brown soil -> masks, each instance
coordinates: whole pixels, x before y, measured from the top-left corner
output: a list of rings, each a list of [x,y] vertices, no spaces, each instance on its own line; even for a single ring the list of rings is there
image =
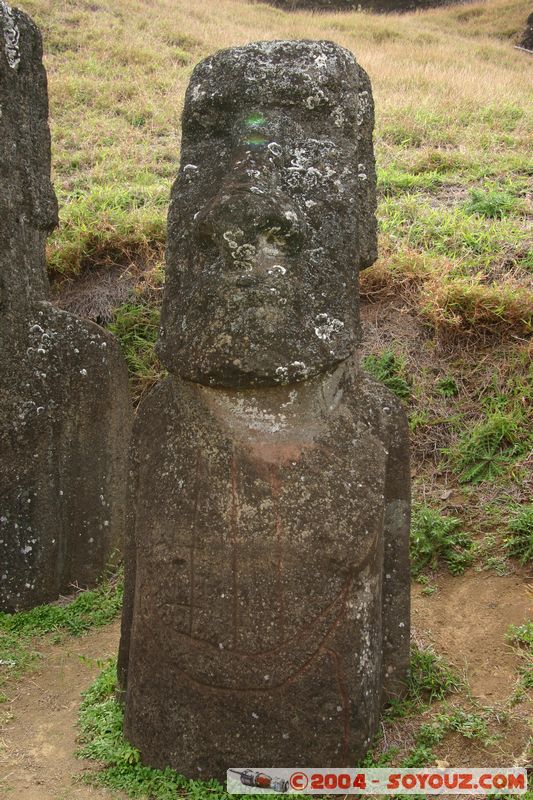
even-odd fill
[[[8,705],[8,718],[0,734],[0,795],[10,800],[108,800],[124,796],[84,786],[78,780],[91,765],[76,759],[76,724],[81,692],[90,685],[98,671],[97,659],[104,659],[117,652],[119,627],[115,622],[107,628],[92,632],[80,639],[66,639],[62,643],[42,648],[43,658],[39,670],[25,676],[12,690],[13,698]],[[464,576],[455,578],[446,574],[435,576],[436,593],[430,597],[422,595],[420,586],[413,587],[413,624],[417,641],[434,645],[437,652],[444,654],[468,680],[474,697],[483,704],[505,709],[516,682],[519,658],[504,640],[509,624],[521,624],[526,617],[532,594],[525,573],[502,576],[471,572]],[[506,722],[502,713],[497,731],[502,737],[488,751],[477,741],[469,741],[458,736],[450,737],[439,747],[439,756],[453,766],[495,766],[526,762],[525,749],[528,736],[527,715],[532,709],[525,702],[510,710],[511,715]],[[388,735],[401,741],[410,737],[420,721],[409,720],[406,728],[390,731]],[[469,702],[464,694],[454,700],[468,706]]]
[[[118,622],[77,639],[68,638],[59,645],[47,645],[39,649],[43,656],[41,668],[27,675],[11,689],[12,701],[1,708],[9,717],[0,732],[0,797],[10,800],[110,800],[124,795],[92,788],[78,782],[89,764],[76,759],[76,723],[80,701],[80,693],[90,685],[99,670],[96,659],[105,659],[115,654],[118,646],[119,628]]]
[[[436,651],[454,665],[460,674],[464,674],[474,696],[485,705],[503,704],[512,693],[517,676],[517,656],[504,639],[510,624],[519,625],[523,623],[533,599],[532,588],[527,582],[527,576],[520,574],[500,576],[484,572],[478,573],[470,572],[465,575],[456,577],[445,575],[436,578],[433,584],[437,586],[437,592],[429,597],[421,595],[422,587],[414,585],[412,623],[417,632],[422,633],[424,642],[433,644]]]
[[[510,624],[519,625],[531,617],[533,596],[532,576],[523,571],[510,575],[500,576],[484,572],[476,573],[471,571],[463,576],[440,575],[433,582],[438,592],[428,597],[421,594],[422,587],[414,585],[413,592],[412,625],[425,644],[430,644],[452,664],[471,690],[473,704],[464,697],[450,700],[469,710],[474,705],[493,708],[490,733],[498,736],[493,745],[486,747],[477,740],[468,740],[458,735],[449,736],[436,750],[440,758],[453,767],[524,766],[531,762],[532,753],[527,750],[532,731],[533,706],[527,699],[512,707],[509,702],[517,683],[520,657],[505,639]]]

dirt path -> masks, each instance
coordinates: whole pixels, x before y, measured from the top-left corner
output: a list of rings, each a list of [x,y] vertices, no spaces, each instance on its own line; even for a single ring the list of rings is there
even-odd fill
[[[123,797],[119,794],[91,788],[76,782],[88,764],[75,758],[76,742],[76,724],[80,701],[80,693],[89,686],[100,670],[95,659],[105,659],[115,654],[118,646],[119,624],[115,623],[110,626],[90,633],[80,638],[70,638],[58,645],[51,645],[42,649],[43,657],[41,669],[24,677],[15,688],[7,713],[13,715],[0,732],[0,797],[9,800],[100,800]]]
[[[61,644],[44,647],[41,668],[23,678],[13,690],[13,698],[7,709],[11,717],[0,732],[0,797],[10,800],[110,800],[121,795],[87,787],[79,783],[79,777],[88,766],[75,758],[76,742],[76,723],[81,693],[92,681],[99,669],[95,661],[114,655],[118,647],[119,625],[115,623],[78,639],[66,639]],[[413,588],[413,624],[417,636],[425,643],[434,643],[436,650],[446,656],[468,679],[474,696],[485,704],[502,708],[511,694],[517,677],[518,658],[504,640],[509,624],[521,624],[526,617],[532,597],[527,575],[521,574],[500,577],[486,573],[469,572],[466,576],[455,578],[445,575],[436,578],[437,592],[431,597],[422,596],[419,585]],[[511,723],[502,728],[503,737],[494,753],[492,766],[521,758],[527,738],[527,705],[521,704],[513,713]],[[487,766],[488,753],[481,750],[478,743],[459,739],[447,742],[441,754],[453,766]]]

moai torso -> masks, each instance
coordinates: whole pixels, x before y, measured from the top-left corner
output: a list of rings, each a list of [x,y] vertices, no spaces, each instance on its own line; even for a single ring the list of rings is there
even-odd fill
[[[50,181],[50,145],[46,80],[39,32],[28,17],[0,0],[0,94],[2,102],[0,121],[0,171],[3,186],[0,195],[0,521],[0,610],[14,611],[56,599],[61,592],[71,592],[73,583],[82,587],[94,584],[103,572],[113,551],[121,546],[124,531],[126,456],[131,415],[125,365],[114,338],[97,326],[56,309],[46,302],[48,288],[44,253],[45,237],[57,222],[57,205]]]
[[[175,186],[169,218],[168,272],[159,351],[172,374],[143,403],[136,422],[133,447],[132,524],[119,669],[126,704],[125,731],[148,764],[171,765],[188,776],[223,778],[229,765],[348,765],[367,750],[377,726],[383,696],[398,692],[407,673],[409,640],[408,555],[409,480],[405,418],[396,400],[359,370],[354,356],[358,335],[357,272],[375,259],[374,170],[371,141],[372,101],[368,79],[347,51],[325,42],[276,42],[223,51],[197,67],[187,95],[181,172]]]

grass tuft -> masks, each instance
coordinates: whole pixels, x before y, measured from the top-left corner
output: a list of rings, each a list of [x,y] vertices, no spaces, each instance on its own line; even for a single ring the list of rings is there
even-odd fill
[[[529,289],[510,282],[506,284],[486,284],[482,276],[447,279],[436,273],[423,284],[419,300],[420,313],[440,332],[473,333],[479,335],[488,334],[528,336],[533,330],[533,293]]]
[[[447,451],[452,465],[458,473],[460,482],[476,484],[500,476],[507,469],[515,463],[518,458],[527,452],[528,444],[519,416],[515,413],[496,410],[487,414],[484,420],[462,434],[454,446]]]
[[[504,541],[509,556],[518,559],[521,564],[525,565],[533,560],[533,502],[520,508],[514,510],[514,515],[508,526],[511,533]]]
[[[406,368],[404,359],[387,350],[380,355],[372,355],[366,356],[363,360],[363,367],[368,372],[377,380],[381,382],[397,396],[403,399],[409,398],[411,394],[411,388],[406,378]]]
[[[508,192],[493,190],[486,191],[479,189],[472,189],[470,192],[470,198],[464,207],[465,211],[469,214],[477,214],[489,218],[496,218],[500,219],[512,213],[517,208],[517,198]]]
[[[130,376],[130,382],[135,401],[139,401],[142,394],[158,381],[164,373],[155,353],[155,345],[158,333],[160,313],[159,309],[141,297],[137,301],[127,302],[116,309],[113,320],[108,326],[109,330],[116,336],[120,344],[127,363]]]
[[[472,538],[461,530],[462,521],[454,517],[444,516],[434,509],[424,505],[414,505],[411,529],[411,559],[412,571],[415,576],[420,574],[424,569],[436,569],[441,561],[445,563],[449,570],[454,575],[462,574],[473,561],[473,543]]]
[[[533,621],[529,620],[518,626],[510,625],[506,637],[508,642],[515,647],[517,653],[520,659],[520,664],[518,669],[519,677],[518,683],[513,698],[514,702],[520,702],[523,698],[526,692],[533,689]]]

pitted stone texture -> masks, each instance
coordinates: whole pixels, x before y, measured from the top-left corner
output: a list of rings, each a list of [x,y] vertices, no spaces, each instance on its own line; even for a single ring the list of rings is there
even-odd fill
[[[262,762],[271,766],[321,764],[348,765],[364,755],[376,731],[382,699],[398,691],[407,674],[409,655],[409,586],[408,573],[409,483],[406,418],[394,397],[348,363],[332,372],[292,386],[231,392],[204,387],[172,377],[159,385],[143,405],[136,422],[134,438],[135,491],[134,559],[129,563],[128,582],[136,585],[130,648],[130,621],[125,619],[120,659],[121,683],[127,683],[125,733],[148,764],[158,767],[170,765],[189,777],[224,777],[228,765]]]
[[[288,11],[306,10],[327,12],[340,11],[349,11],[366,10],[377,13],[401,13],[462,3],[467,0],[260,0],[283,10]]]
[[[2,354],[2,380],[0,386],[0,449],[2,456],[0,481],[0,609],[15,611],[55,599],[62,593],[71,593],[73,583],[83,587],[94,585],[101,576],[112,555],[119,556],[123,546],[126,480],[126,464],[131,413],[128,396],[127,373],[118,345],[111,335],[97,326],[55,309],[47,303],[35,303],[25,321],[25,335],[19,335],[8,359]]]
[[[48,105],[46,76],[42,62],[42,46],[40,33],[28,16],[0,1],[0,94],[1,102],[0,125],[0,312],[1,321],[0,334],[11,337],[11,322],[23,313],[33,299],[43,299],[48,288],[44,252],[46,234],[57,224],[57,203],[50,181],[50,138],[48,126]]]
[[[167,276],[158,353],[170,371],[202,384],[225,386],[275,385],[308,378],[350,356],[359,339],[358,272],[376,259],[375,168],[372,144],[373,104],[369,78],[348,51],[330,42],[281,41],[257,43],[220,52],[196,66],[186,95],[180,173],[173,188],[168,231]]]
[[[0,173],[2,180],[0,205],[0,610],[15,611],[53,600],[76,584],[84,588],[99,579],[113,551],[121,548],[124,532],[126,465],[131,413],[125,364],[114,337],[97,326],[56,310],[46,302],[47,284],[44,254],[45,236],[57,222],[57,205],[50,181],[50,144],[46,82],[39,31],[27,16],[0,0]]]
[[[369,79],[346,50],[327,42],[271,42],[221,52],[196,67],[185,104],[182,164],[169,211],[168,270],[160,345],[162,356],[173,375],[158,385],[141,406],[134,431],[124,610],[119,658],[119,682],[125,702],[125,732],[146,763],[158,767],[170,765],[189,777],[224,778],[229,764],[349,765],[366,753],[375,732],[383,699],[403,690],[409,662],[409,476],[407,422],[396,400],[357,369],[353,353],[359,336],[358,272],[375,259],[375,176],[372,146],[372,97]]]

